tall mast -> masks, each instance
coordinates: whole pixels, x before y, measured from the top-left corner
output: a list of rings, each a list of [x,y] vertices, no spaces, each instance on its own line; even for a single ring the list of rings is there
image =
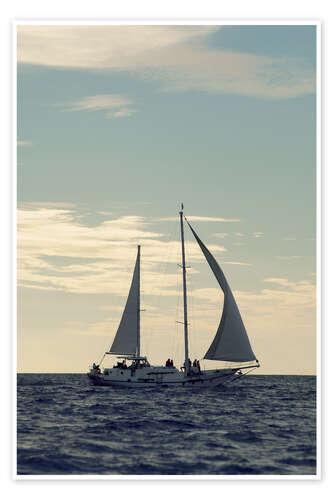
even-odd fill
[[[186,276],[186,271],[185,254],[184,239],[183,216],[183,203],[181,206],[181,211],[179,212],[180,218],[181,233],[182,253],[182,258],[183,280],[183,291],[184,313],[184,330],[185,352],[185,373],[189,372],[189,365],[188,342],[188,331],[187,308],[187,299]]]
[[[138,245],[138,290],[137,317],[137,356],[140,356],[140,249],[140,245]]]

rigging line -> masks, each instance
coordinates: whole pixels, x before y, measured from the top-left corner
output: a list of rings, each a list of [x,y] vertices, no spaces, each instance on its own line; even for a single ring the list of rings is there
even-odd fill
[[[156,277],[150,294],[153,298],[152,301],[155,305],[157,310],[161,302],[162,288],[159,283],[163,283],[164,279],[166,275],[168,266],[170,263],[170,256],[172,249],[171,243],[172,239],[176,234],[176,225],[177,221],[174,221],[172,229],[166,242],[168,250],[167,251],[166,257],[162,263],[162,268],[164,267],[161,273],[156,273]],[[147,340],[150,345],[152,340],[153,336],[152,326],[147,328]],[[154,293],[159,285],[159,293],[157,294]],[[153,264],[157,264],[154,261]]]
[[[112,342],[108,341],[107,346],[104,350],[103,353],[103,355],[99,363],[100,366],[101,364],[104,359],[106,351],[107,353],[110,349],[111,343]]]
[[[189,263],[189,267],[194,271],[188,273],[189,281],[189,295],[190,299],[189,302],[191,322],[191,344],[192,354],[194,358],[200,358],[201,350],[199,346],[199,329],[198,325],[200,324],[199,318],[203,316],[204,309],[202,301],[195,295],[195,291],[199,288],[197,279],[200,275],[200,273],[195,273],[196,268],[195,265],[192,265],[193,259],[190,254]]]
[[[196,351],[195,346],[196,348],[195,335],[196,332],[195,327],[195,321],[194,306],[193,287],[193,283],[192,274],[190,271],[187,275],[188,291],[188,299],[189,297],[188,303],[189,315],[188,313],[189,321],[189,325],[191,325],[189,337],[189,345],[190,349],[189,349],[192,354],[192,359],[197,357],[192,353]],[[188,256],[188,251],[187,253],[187,260],[190,265],[190,260]]]
[[[201,277],[200,276],[200,272],[196,273],[189,272],[187,276],[188,276],[189,290],[189,313],[191,328],[191,334],[189,337],[190,345],[193,358],[197,358],[202,360],[202,357],[204,353],[200,347],[199,339],[202,339],[203,337],[199,335],[199,330],[200,320],[203,316],[207,311],[204,307],[202,302],[199,298],[195,296],[195,292],[199,287],[197,278]],[[187,246],[187,259],[190,268],[194,270],[197,269],[193,264],[193,257],[189,254],[189,250]]]
[[[175,335],[173,336],[174,344],[174,350],[179,363],[182,364],[182,347],[183,343],[180,342],[181,337],[180,332],[180,324],[184,323],[179,321],[180,317],[182,311],[180,301],[181,303],[181,274],[178,268],[177,270],[177,303],[175,311],[175,322],[176,326],[175,331]],[[177,261],[181,260],[180,259],[180,246],[177,247]]]
[[[174,354],[175,357],[176,346],[177,348],[178,330],[178,326],[179,322],[176,320],[178,320],[179,300],[179,273],[177,273],[177,277],[176,290],[177,290],[176,294],[177,298],[177,302],[176,307],[174,312],[175,322],[175,332],[172,336],[172,351]]]
[[[104,349],[103,355],[99,363],[98,363],[100,366],[103,361],[105,356],[105,352],[109,351],[110,347],[110,342],[108,342],[107,347],[108,348]]]
[[[189,308],[190,312],[189,316],[192,327],[191,326],[190,346],[191,344],[192,354],[194,351],[193,357],[201,359],[199,354],[195,354],[201,352],[199,353],[203,356],[204,353],[200,347],[199,342],[200,337],[199,333],[199,329],[200,320],[197,318],[202,318],[206,310],[203,305],[203,302],[195,295],[195,291],[199,288],[197,279],[200,273],[196,274],[193,272],[188,273],[189,293]],[[189,267],[194,270],[197,269],[192,264],[192,260],[188,258],[189,262]]]
[[[257,366],[254,367],[246,372],[236,376],[230,380],[230,382],[224,385],[230,385],[230,384],[235,382],[241,378],[247,375],[251,372],[257,368]]]

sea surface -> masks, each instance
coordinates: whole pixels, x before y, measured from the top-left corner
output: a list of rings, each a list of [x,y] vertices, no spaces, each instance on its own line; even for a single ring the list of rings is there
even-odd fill
[[[179,390],[172,388],[144,388],[140,390],[91,386],[85,374],[18,374],[17,427],[17,474],[22,475],[309,475],[316,474],[316,378],[309,376],[279,376],[249,375],[226,388]]]

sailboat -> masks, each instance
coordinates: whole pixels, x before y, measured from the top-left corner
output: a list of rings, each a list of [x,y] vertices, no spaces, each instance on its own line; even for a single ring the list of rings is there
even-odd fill
[[[183,213],[183,203],[179,212],[182,255],[183,299],[184,319],[184,364],[179,370],[174,366],[172,360],[168,360],[165,366],[151,366],[146,356],[141,356],[140,343],[140,245],[138,246],[137,255],[132,281],[124,311],[117,331],[110,349],[105,353],[99,365],[94,363],[87,374],[91,382],[95,385],[139,388],[146,387],[212,387],[220,385],[226,385],[245,375],[260,365],[253,351],[236,302],[230,287],[221,268],[211,253],[201,240]],[[184,234],[184,218],[188,225],[210,268],[224,294],[224,298],[220,322],[215,336],[203,359],[216,361],[227,362],[227,367],[216,369],[202,370],[197,360],[192,364],[189,357],[186,270]],[[113,368],[100,368],[104,359],[108,355],[116,355],[119,360]]]

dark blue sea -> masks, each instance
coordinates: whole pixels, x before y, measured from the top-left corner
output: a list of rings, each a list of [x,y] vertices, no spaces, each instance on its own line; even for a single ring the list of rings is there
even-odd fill
[[[22,475],[265,475],[316,475],[316,378],[311,376],[269,376],[251,375],[226,388],[186,390],[144,388],[138,392],[132,389],[90,386],[86,374],[18,374],[17,426],[17,474]]]

